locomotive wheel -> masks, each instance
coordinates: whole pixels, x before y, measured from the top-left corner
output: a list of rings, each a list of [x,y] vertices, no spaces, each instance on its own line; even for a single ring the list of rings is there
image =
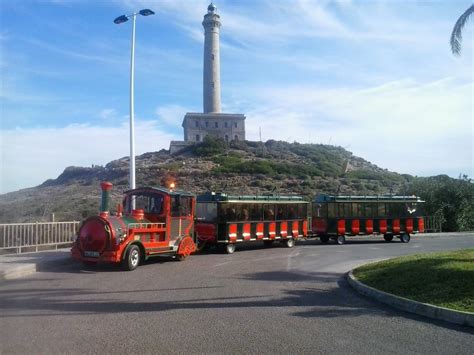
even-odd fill
[[[409,234],[407,233],[403,234],[400,237],[400,241],[403,243],[408,243],[410,240],[411,239]]]
[[[345,237],[344,235],[341,235],[337,236],[337,237],[336,241],[338,245],[342,245],[345,244]]]
[[[274,241],[272,240],[264,240],[263,242],[265,247],[270,247],[272,246]]]
[[[329,242],[329,237],[327,236],[321,236],[320,239],[321,243],[325,244]]]
[[[284,240],[284,243],[287,248],[291,248],[294,247],[295,243],[295,239],[293,238],[289,238]]]
[[[141,256],[140,249],[137,245],[131,245],[128,249],[125,257],[123,260],[122,264],[123,268],[127,271],[131,271],[135,270],[138,266],[139,265]]]
[[[187,255],[182,254],[178,254],[175,259],[178,261],[184,261],[187,257]]]
[[[234,243],[228,243],[230,244],[226,244],[225,248],[225,252],[228,254],[231,254],[235,252],[236,248],[236,244]]]
[[[393,240],[393,235],[385,234],[384,237],[385,241],[390,242]]]

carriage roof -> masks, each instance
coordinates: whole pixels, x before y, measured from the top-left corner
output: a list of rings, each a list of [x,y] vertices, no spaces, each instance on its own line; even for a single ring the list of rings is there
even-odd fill
[[[247,203],[253,203],[257,202],[270,203],[293,203],[297,202],[302,203],[307,203],[301,196],[279,195],[228,195],[224,193],[207,192],[207,193],[197,196],[197,202],[214,202]]]
[[[420,203],[425,202],[420,197],[412,195],[412,196],[385,195],[361,196],[353,195],[344,196],[326,195],[322,194],[315,197],[314,202],[320,203],[325,202],[395,202],[406,203],[410,202],[413,203],[415,202]]]
[[[143,187],[139,188],[125,191],[125,194],[139,193],[146,192],[157,192],[166,194],[172,196],[185,196],[194,197],[195,195],[186,191],[172,189],[174,190],[167,189],[163,187]]]

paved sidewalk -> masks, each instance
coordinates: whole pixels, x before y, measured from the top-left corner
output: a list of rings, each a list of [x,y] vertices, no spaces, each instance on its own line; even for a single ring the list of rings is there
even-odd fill
[[[70,248],[63,248],[56,250],[18,254],[12,254],[0,255],[0,282],[7,280],[25,276],[50,267],[58,267],[72,263]]]

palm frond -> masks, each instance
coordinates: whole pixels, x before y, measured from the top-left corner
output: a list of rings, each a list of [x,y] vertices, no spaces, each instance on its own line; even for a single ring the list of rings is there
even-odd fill
[[[459,56],[461,52],[462,32],[465,25],[470,17],[474,12],[474,3],[462,14],[456,22],[453,29],[450,40],[451,47],[452,53]]]

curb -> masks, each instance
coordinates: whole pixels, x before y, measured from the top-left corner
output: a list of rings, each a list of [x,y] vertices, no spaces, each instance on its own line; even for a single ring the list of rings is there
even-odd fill
[[[460,325],[474,327],[474,313],[457,311],[411,300],[381,291],[366,285],[356,279],[351,270],[347,275],[347,281],[357,292],[361,294],[398,309],[404,311],[427,317],[434,319],[441,320]]]
[[[65,256],[52,260],[43,260],[35,261],[30,263],[18,264],[4,270],[0,270],[0,282],[14,279],[30,275],[39,271],[42,271],[50,269],[56,266],[68,265],[74,262],[70,256]]]

